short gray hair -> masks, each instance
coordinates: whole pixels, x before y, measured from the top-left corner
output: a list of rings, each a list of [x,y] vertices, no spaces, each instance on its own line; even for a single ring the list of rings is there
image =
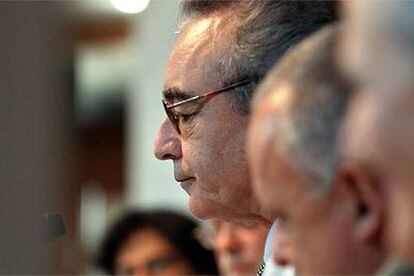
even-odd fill
[[[221,81],[224,86],[246,78],[253,78],[258,81],[241,88],[241,93],[230,93],[232,107],[238,112],[245,115],[250,113],[250,101],[257,84],[278,59],[293,45],[297,44],[302,39],[326,24],[336,19],[335,2],[331,1],[314,1],[250,0],[227,1],[209,0],[181,0],[181,22],[184,27],[192,18],[204,17],[226,9],[232,9],[237,20],[234,22],[236,29],[231,48],[227,56],[217,66],[221,76]]]
[[[285,113],[277,118],[278,122],[283,122],[274,135],[277,141],[281,141],[294,165],[314,179],[316,183],[328,188],[332,182],[339,159],[337,148],[337,134],[349,100],[351,92],[350,85],[339,74],[334,63],[334,47],[338,31],[338,26],[329,26],[310,37],[284,57],[276,67],[272,70],[264,81],[259,87],[254,103],[254,108],[258,108],[268,97],[277,93],[290,93],[291,98]],[[283,90],[277,88],[288,88]]]
[[[347,26],[343,41],[345,53],[341,53],[343,59],[344,69],[350,71],[351,77],[363,85],[367,83],[375,83],[376,86],[382,87],[390,85],[401,93],[412,93],[414,86],[412,75],[414,68],[414,18],[412,15],[414,8],[414,1],[380,1],[376,2],[366,1],[352,1],[344,5],[348,28]]]

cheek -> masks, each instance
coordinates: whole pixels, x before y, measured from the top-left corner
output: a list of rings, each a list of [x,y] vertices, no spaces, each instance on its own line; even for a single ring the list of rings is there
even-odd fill
[[[256,173],[253,183],[254,193],[257,198],[266,211],[273,214],[277,211],[287,211],[291,205],[291,202],[294,202],[295,199],[292,193],[292,187],[280,181],[284,176],[277,173],[273,174],[268,172],[271,170],[264,171],[264,170],[257,174]]]
[[[412,199],[413,191],[406,190],[407,186],[402,183],[397,183],[400,181],[392,181],[392,188],[388,189],[390,192],[387,197],[389,200],[389,206],[387,216],[387,226],[390,228],[387,237],[387,247],[400,254],[404,254],[406,250],[410,251],[413,245],[413,243],[409,237],[412,235],[412,231],[414,224],[413,216],[411,212],[401,212],[401,210],[413,210],[414,206],[414,203]]]
[[[240,176],[244,176],[246,173],[246,159],[243,145],[238,140],[232,140],[227,137],[215,137],[212,139],[205,139],[202,143],[201,141],[193,143],[187,149],[189,159],[189,162],[192,162],[191,166],[197,169],[197,173],[200,177],[217,179],[226,182],[230,182]]]
[[[197,134],[187,138],[183,138],[182,145],[183,159],[188,160],[192,167],[200,167],[207,171],[212,167],[218,167],[214,164],[220,163],[225,158],[227,154],[228,148],[231,148],[234,143],[227,137],[223,134],[223,130],[205,126],[198,128]]]
[[[296,254],[300,257],[302,262],[319,250],[320,246],[321,239],[327,239],[326,234],[326,230],[324,218],[323,219],[322,215],[312,208],[312,206],[304,205],[303,208],[296,209],[289,225],[287,228],[290,235],[292,241],[292,245]]]
[[[198,172],[203,171],[200,167],[207,171],[208,171],[213,164],[214,164],[212,155],[207,146],[196,141],[194,142],[182,143],[183,158],[182,162],[188,165],[192,169],[196,170]]]
[[[247,184],[248,177],[246,159],[244,148],[247,120],[237,119],[235,114],[223,114],[223,109],[215,112],[215,117],[207,119],[207,110],[205,116],[200,119],[194,131],[194,135],[186,138],[182,140],[182,153],[183,151],[182,165],[187,166],[192,173],[196,178],[201,188],[210,194],[215,193],[218,194],[213,196],[228,199],[238,192],[244,192],[251,189]]]
[[[245,251],[250,255],[257,255],[257,254],[261,255],[261,254],[264,249],[266,235],[256,232],[248,232],[250,233],[246,233],[244,239],[243,238]]]
[[[320,211],[315,213],[309,212],[307,218],[303,219],[304,223],[300,225],[296,228],[295,243],[296,253],[300,255],[300,261],[310,273],[331,273],[343,269],[342,263],[349,257],[349,249],[352,248],[353,240],[351,227],[352,223],[346,214],[342,214],[329,211]],[[314,256],[311,258],[308,256]]]
[[[192,269],[190,264],[186,261],[183,260],[178,263],[167,268],[159,273],[159,274],[168,275],[187,275],[194,274],[194,272]]]
[[[183,155],[181,163],[186,169],[193,173],[196,178],[203,177],[207,175],[213,176],[217,169],[215,165],[217,160],[216,154],[213,145],[208,141],[203,140],[187,140],[182,142],[182,151]]]

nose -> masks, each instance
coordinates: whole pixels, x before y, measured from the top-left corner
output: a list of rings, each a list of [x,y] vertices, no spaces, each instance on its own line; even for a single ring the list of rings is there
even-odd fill
[[[169,159],[173,160],[182,158],[181,143],[180,136],[173,126],[171,122],[166,118],[161,124],[157,136],[155,140],[154,149],[154,153],[157,159],[162,160],[167,160]]]
[[[287,234],[284,228],[279,223],[279,227],[276,229],[272,242],[272,248],[273,258],[276,264],[283,266],[290,265],[292,256],[291,255],[291,249],[288,240]]]

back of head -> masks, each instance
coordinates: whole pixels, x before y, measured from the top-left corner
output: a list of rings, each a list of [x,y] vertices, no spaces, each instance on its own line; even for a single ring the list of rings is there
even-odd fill
[[[343,64],[350,74],[351,78],[357,82],[359,93],[353,101],[345,127],[344,151],[369,176],[376,175],[369,183],[379,187],[374,190],[388,194],[379,196],[384,199],[380,208],[386,211],[383,242],[391,253],[412,266],[414,265],[414,224],[412,219],[414,190],[414,174],[412,169],[414,162],[414,148],[413,144],[414,128],[413,120],[414,116],[414,82],[413,78],[414,66],[414,1],[352,1],[344,5],[346,27],[341,42],[342,49],[339,53]]]
[[[339,76],[334,63],[334,48],[338,31],[338,26],[332,25],[324,28],[300,44],[284,57],[269,74],[258,90],[258,94],[255,100],[255,107],[259,107],[261,103],[278,94],[289,99],[283,109],[283,114],[278,116],[280,123],[277,133],[278,140],[283,140],[282,144],[286,146],[287,154],[299,168],[309,176],[313,177],[315,183],[325,186],[331,185],[339,157],[336,144],[337,134],[350,94],[350,89],[345,81]]]
[[[273,65],[288,49],[319,28],[336,19],[335,1],[272,1],[254,0],[232,1],[200,0],[181,0],[181,21],[184,26],[194,18],[207,17],[221,12],[230,10],[234,18],[234,29],[231,34],[230,41],[230,48],[226,56],[216,68],[220,73],[223,86],[249,77],[253,77],[259,80],[263,78],[267,72]],[[243,114],[249,114],[250,101],[255,85],[244,86],[244,93],[231,93],[232,103],[235,110]]]
[[[341,62],[347,71],[351,73],[351,77],[359,82],[368,83],[372,86],[379,87],[387,87],[388,89],[405,91],[413,89],[412,74],[414,70],[414,17],[412,16],[414,9],[414,1],[350,1],[344,3],[345,25],[343,38],[341,42],[341,48],[340,52]]]

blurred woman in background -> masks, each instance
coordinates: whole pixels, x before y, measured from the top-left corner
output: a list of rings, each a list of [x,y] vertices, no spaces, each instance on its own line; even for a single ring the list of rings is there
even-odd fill
[[[181,215],[167,211],[158,211],[154,212],[131,212],[126,214],[117,222],[111,228],[104,239],[98,260],[98,265],[110,274],[135,275],[217,275],[218,273],[213,253],[203,247],[194,236],[194,231],[198,225],[195,222]]]

